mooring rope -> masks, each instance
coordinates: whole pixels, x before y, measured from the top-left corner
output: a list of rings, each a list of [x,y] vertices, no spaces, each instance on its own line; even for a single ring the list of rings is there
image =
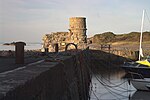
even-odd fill
[[[107,85],[106,85],[100,81],[96,75],[92,72],[98,82],[104,86],[107,91],[118,99],[119,99],[117,95],[124,97],[128,98],[127,97],[129,96],[125,96],[118,93],[108,88]],[[124,90],[123,92],[125,92]]]
[[[129,90],[121,87],[123,90],[126,90],[126,91],[122,91],[117,89],[115,89],[113,87],[120,87],[120,85],[124,84],[125,82],[127,82],[127,81],[125,81],[121,83],[120,84],[114,85],[112,82],[111,84],[113,84],[113,86],[109,85],[102,81],[100,81],[101,79],[98,78],[94,73],[94,72],[89,68],[89,66],[87,66],[88,67],[88,69],[90,71],[90,73],[92,73],[100,84],[102,84],[109,93],[116,97],[116,98],[120,100],[120,98],[117,97],[118,95],[125,98],[128,98],[128,96],[124,96],[124,95],[122,95],[112,90],[111,89],[117,90],[117,91],[120,91],[120,92],[128,92],[133,90]],[[87,55],[87,53],[85,54],[85,58],[87,58],[86,60],[89,61],[91,60],[88,58],[88,56],[86,56]],[[111,88],[110,90],[109,88]],[[104,78],[105,79],[105,78]],[[109,88],[108,87],[109,87]]]

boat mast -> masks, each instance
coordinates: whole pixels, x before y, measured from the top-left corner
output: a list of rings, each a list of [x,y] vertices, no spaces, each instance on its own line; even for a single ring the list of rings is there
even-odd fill
[[[143,10],[142,20],[141,29],[140,41],[139,54],[139,62],[141,60],[141,56],[143,56],[142,49],[142,44],[141,46],[142,40],[143,35],[142,37],[143,33],[143,28],[144,20],[145,10]]]

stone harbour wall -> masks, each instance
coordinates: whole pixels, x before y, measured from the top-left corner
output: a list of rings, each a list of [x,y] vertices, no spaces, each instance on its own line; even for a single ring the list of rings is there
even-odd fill
[[[0,73],[0,100],[89,100],[89,88],[91,80],[91,76],[89,72],[88,67],[90,67],[90,61],[86,58],[88,53],[86,52],[88,51],[80,51],[82,52],[78,52],[73,55],[67,54],[62,54],[55,56],[55,59],[49,58],[38,64],[34,65],[30,65],[10,72]]]

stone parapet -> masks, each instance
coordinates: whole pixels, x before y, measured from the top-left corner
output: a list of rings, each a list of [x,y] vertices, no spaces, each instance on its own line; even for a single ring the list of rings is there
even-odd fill
[[[85,54],[87,55],[86,51],[83,51],[79,52],[75,52],[75,54],[65,53],[53,55],[52,57],[47,58],[47,59],[36,64],[30,64],[30,65],[18,68],[11,71],[0,73],[0,100],[88,100],[89,93],[89,89],[91,78],[88,68],[91,62],[86,60],[85,58]]]

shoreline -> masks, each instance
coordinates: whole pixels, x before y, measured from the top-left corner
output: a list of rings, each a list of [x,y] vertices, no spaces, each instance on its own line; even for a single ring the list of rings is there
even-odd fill
[[[27,44],[24,48],[26,51],[31,50],[35,50],[36,51],[42,49],[42,45],[40,44]],[[7,51],[12,50],[10,51],[15,51],[15,45],[6,45],[0,44],[0,51]]]
[[[26,50],[24,51],[24,55],[25,57],[32,56],[41,55],[42,51],[41,53],[41,49],[38,49],[34,50]],[[15,57],[15,51],[13,50],[0,50],[0,57]]]

